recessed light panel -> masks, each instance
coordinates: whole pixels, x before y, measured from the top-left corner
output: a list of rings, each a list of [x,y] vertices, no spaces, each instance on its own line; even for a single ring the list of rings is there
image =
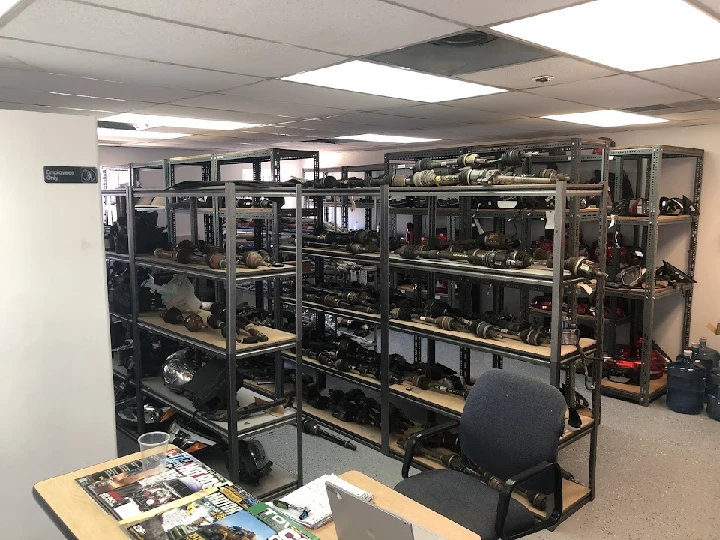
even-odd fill
[[[127,130],[106,128],[97,128],[97,131],[99,139],[108,140],[144,140],[167,139],[172,139],[189,136],[189,134],[175,133],[169,133],[146,131]]]
[[[399,143],[403,144],[408,143],[412,143],[431,142],[440,140],[442,139],[428,138],[423,138],[403,136],[392,136],[376,134],[363,134],[361,135],[341,136],[335,138],[337,139],[362,141],[371,142],[394,143]]]
[[[639,71],[712,60],[720,58],[720,22],[694,6],[682,0],[596,0],[590,2],[502,24],[492,27],[497,32],[595,62],[626,71]],[[691,35],[692,39],[684,39],[680,36],[683,31]]]
[[[601,110],[589,112],[542,116],[542,118],[552,120],[592,126],[601,127],[615,127],[631,125],[652,124],[667,122],[669,120],[643,115],[613,110]]]
[[[421,102],[434,103],[492,94],[507,91],[503,89],[418,72],[406,69],[360,61],[351,61],[345,63],[298,74],[283,78],[283,80],[348,91]]]
[[[167,116],[126,113],[123,113],[108,117],[102,120],[131,124],[139,127],[137,129],[145,129],[157,127],[168,127],[194,129],[217,130],[236,130],[259,126],[261,124],[255,124],[226,121],[208,120]]]
[[[0,16],[4,15],[7,12],[20,1],[18,0],[0,0]]]

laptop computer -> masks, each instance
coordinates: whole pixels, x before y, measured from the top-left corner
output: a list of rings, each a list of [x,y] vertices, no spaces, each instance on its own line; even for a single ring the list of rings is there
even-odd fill
[[[403,518],[387,511],[369,502],[364,501],[339,487],[327,483],[326,488],[338,540],[448,540]]]

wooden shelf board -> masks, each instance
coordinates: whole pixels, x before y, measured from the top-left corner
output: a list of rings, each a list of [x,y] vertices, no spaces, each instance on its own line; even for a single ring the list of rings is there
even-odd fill
[[[670,216],[662,215],[657,217],[657,223],[660,225],[687,223],[691,223],[693,220],[693,216],[689,215]],[[616,223],[622,225],[626,224],[649,223],[649,216],[616,216],[615,219]]]
[[[582,409],[578,411],[581,419],[581,427],[577,429],[570,428],[567,424],[568,412],[565,416],[566,420],[565,430],[563,434],[560,438],[560,443],[562,444],[576,437],[580,434],[590,429],[595,422],[592,416],[590,409]]]
[[[258,383],[254,381],[245,379],[242,386],[247,388],[262,395],[269,397],[274,397],[275,391],[275,383]],[[284,383],[283,396],[289,396],[295,392],[295,385],[292,383]]]
[[[465,332],[441,330],[428,325],[413,321],[403,321],[391,320],[391,326],[402,327],[414,330],[419,330],[424,332],[440,339],[444,336],[505,350],[510,353],[526,355],[538,359],[548,361],[550,360],[550,345],[535,346],[511,339],[494,340],[478,337]],[[577,354],[577,347],[570,345],[563,345],[561,348],[561,358],[566,359]],[[595,340],[587,338],[580,338],[580,346],[585,350],[595,346]]]
[[[157,311],[140,314],[137,321],[176,335],[181,341],[185,338],[203,343],[222,352],[226,351],[226,341],[220,331],[208,327],[196,332],[188,331],[183,324],[175,325],[166,323]],[[295,342],[296,335],[264,326],[256,326],[270,339],[266,342],[247,344],[237,343],[237,354],[246,353],[250,351],[261,351],[269,347]],[[210,312],[200,310],[198,313],[205,321]]]
[[[640,386],[627,383],[623,383],[611,381],[604,377],[601,382],[602,388],[606,388],[623,392],[623,393],[635,395],[639,400],[641,396]],[[667,388],[667,375],[663,374],[662,378],[656,379],[651,379],[649,383],[649,391],[651,395]]]
[[[152,377],[143,379],[142,386],[149,395],[175,408],[181,413],[192,420],[195,416],[195,407],[187,397],[172,392],[164,383],[161,377]],[[261,430],[262,428],[290,422],[295,417],[295,408],[286,408],[281,416],[264,412],[239,420],[237,425],[239,434]],[[245,388],[241,388],[238,392],[238,401],[240,407],[253,403],[260,395]],[[216,431],[227,434],[229,422],[209,421],[217,427]]]
[[[224,279],[226,275],[226,270],[213,269],[204,264],[196,263],[181,264],[171,260],[156,257],[152,255],[136,255],[136,263],[141,266],[154,267],[193,274],[202,274],[217,279]],[[238,278],[248,279],[255,278],[259,280],[274,277],[278,274],[289,272],[295,270],[294,266],[288,265],[283,265],[279,267],[263,267],[254,269],[247,268],[243,266],[237,266],[236,271]]]
[[[531,307],[527,309],[531,313],[547,317],[551,317],[551,312]],[[589,315],[583,315],[577,314],[577,320],[579,321],[592,323],[596,323],[596,317]],[[625,317],[618,317],[616,323],[617,325],[629,323],[631,320],[631,318],[627,316]],[[609,323],[611,319],[605,318],[605,323]]]
[[[414,400],[422,401],[441,408],[458,415],[462,413],[466,401],[460,396],[420,389],[412,385],[408,382],[403,382],[390,387],[391,393],[396,395],[408,397]]]

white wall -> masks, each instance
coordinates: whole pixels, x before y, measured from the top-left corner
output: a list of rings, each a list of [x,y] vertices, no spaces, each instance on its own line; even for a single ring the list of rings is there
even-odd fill
[[[4,465],[4,494],[0,508],[0,521],[6,531],[3,536],[36,540],[62,537],[32,498],[32,485],[38,481],[116,457],[114,410],[100,193],[100,185],[50,185],[43,182],[43,165],[97,166],[98,154],[95,119],[87,117],[0,110],[0,243],[3,252],[0,273],[4,307],[0,323],[3,374],[0,378],[0,408],[3,418],[0,434],[0,460]]]
[[[636,130],[602,134],[615,140],[619,146],[664,144],[705,149],[704,173],[695,278],[697,283],[693,300],[690,341],[697,341],[700,336],[707,336],[709,345],[720,350],[720,336],[711,335],[706,328],[706,324],[720,322],[720,291],[715,280],[720,260],[720,212],[716,206],[720,200],[720,126],[707,125],[677,128],[663,128]],[[658,301],[655,317],[657,341],[671,354],[675,354],[681,348],[680,338],[682,297],[676,296]],[[688,237],[687,228],[680,226],[667,226],[660,229],[658,255],[684,270],[687,266]],[[660,194],[666,196],[691,195],[690,181],[692,173],[692,164],[687,160],[664,160],[663,179],[660,188]],[[357,165],[383,162],[383,152],[379,151],[357,152],[321,152],[320,167],[340,165]],[[596,134],[587,136],[593,138]]]

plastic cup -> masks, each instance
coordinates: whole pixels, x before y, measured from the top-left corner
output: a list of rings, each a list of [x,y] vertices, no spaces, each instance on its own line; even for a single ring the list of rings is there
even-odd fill
[[[163,432],[158,431],[146,433],[140,436],[138,440],[141,452],[142,469],[146,471],[165,467],[166,456],[170,439],[170,434]]]

